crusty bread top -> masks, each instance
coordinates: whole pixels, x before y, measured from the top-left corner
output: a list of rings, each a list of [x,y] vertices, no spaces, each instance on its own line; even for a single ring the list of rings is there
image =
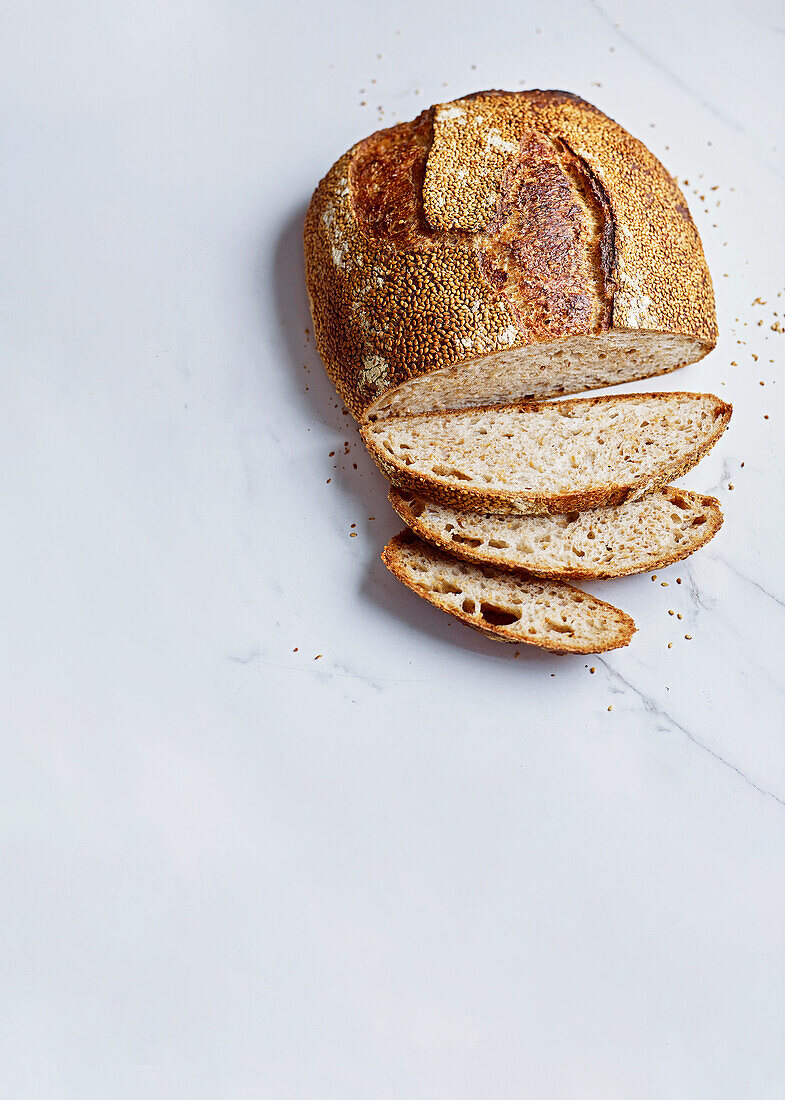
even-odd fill
[[[364,442],[384,474],[398,487],[442,504],[475,511],[539,513],[579,511],[635,499],[677,477],[693,467],[726,429],[732,407],[714,395],[676,392],[601,396],[454,412],[395,417],[361,425]]]
[[[409,379],[469,361],[559,339],[614,330],[679,334],[685,337],[684,363],[703,355],[717,342],[713,292],[698,235],[678,186],[649,150],[601,112],[568,92],[485,92],[431,108],[414,120],[377,132],[359,143],[337,162],[316,190],[305,223],[306,272],[318,348],[346,404],[358,419],[380,395]]]
[[[437,607],[495,640],[516,644],[532,645],[562,653],[595,653],[627,645],[636,629],[633,620],[622,611],[564,582],[533,577],[522,573],[512,573],[461,561],[415,537],[410,531],[404,531],[392,539],[381,555],[385,565],[405,585]]]
[[[638,500],[582,512],[541,516],[530,515],[508,516],[469,512],[448,508],[391,487],[388,497],[394,509],[416,534],[461,558],[506,569],[523,569],[535,575],[571,579],[602,579],[661,569],[692,554],[716,534],[722,523],[722,513],[716,498],[666,485]]]

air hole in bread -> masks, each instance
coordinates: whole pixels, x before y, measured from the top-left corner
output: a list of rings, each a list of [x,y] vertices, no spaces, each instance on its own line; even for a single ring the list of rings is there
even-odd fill
[[[549,618],[546,618],[547,625],[557,632],[567,634],[574,635],[575,631],[568,623]]]
[[[458,595],[462,594],[462,589],[451,582],[442,578],[441,580],[434,582],[431,587],[431,591],[442,594],[451,594]]]
[[[472,481],[472,476],[454,468],[442,465],[434,465],[431,469],[436,476],[447,477],[453,477],[461,480]]]
[[[426,506],[424,502],[413,498],[407,502],[411,512],[415,517],[419,517],[425,512]]]
[[[702,525],[706,523],[706,516],[698,516],[691,522],[693,527]]]
[[[480,615],[490,624],[496,626],[505,626],[513,624],[521,620],[521,611],[516,612],[488,602],[482,601],[480,605]]]
[[[566,513],[565,520],[565,524],[571,524],[575,522],[579,519],[580,513],[576,511]]]
[[[476,605],[474,600],[470,598],[466,598],[462,604],[462,610],[467,613],[472,614],[475,612]]]
[[[488,545],[493,548],[502,549],[506,549],[509,545],[506,541],[499,539],[493,539],[488,540]]]
[[[473,538],[455,533],[453,533],[450,540],[461,545],[466,545],[475,548],[482,545],[482,540]]]

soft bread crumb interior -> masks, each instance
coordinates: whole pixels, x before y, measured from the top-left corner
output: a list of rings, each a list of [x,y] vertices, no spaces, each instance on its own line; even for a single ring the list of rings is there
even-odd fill
[[[590,491],[610,485],[641,485],[673,468],[704,445],[720,430],[724,405],[713,395],[667,393],[652,395],[628,395],[621,398],[574,399],[531,406],[467,410],[428,415],[391,417],[367,426],[366,437],[371,446],[379,449],[384,460],[439,484],[487,490],[543,494]]]
[[[663,562],[683,559],[708,540],[720,526],[722,516],[716,499],[667,486],[638,500],[584,512],[553,515],[502,516],[460,511],[391,489],[390,498],[405,520],[408,514],[420,535],[473,560],[492,560],[495,564],[547,575],[573,576],[617,576],[659,568]]]
[[[392,416],[415,414],[438,410],[509,404],[523,400],[540,399],[618,384],[665,373],[701,358],[708,350],[704,344],[691,337],[647,330],[613,330],[590,336],[570,337],[542,344],[505,350],[416,377],[385,393],[368,408],[367,417],[372,420]]]
[[[607,648],[620,643],[629,634],[632,624],[624,613],[598,600],[594,596],[555,581],[512,575],[493,568],[460,561],[408,534],[395,540],[385,552],[392,557],[408,581],[426,598],[430,598],[461,617],[468,616],[472,624],[487,630],[503,628],[508,640],[560,647],[573,646],[580,651],[590,651],[596,646]]]

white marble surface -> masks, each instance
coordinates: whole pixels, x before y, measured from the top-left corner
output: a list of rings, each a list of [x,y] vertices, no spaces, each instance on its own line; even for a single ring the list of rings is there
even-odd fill
[[[769,327],[784,315],[782,6],[773,2],[633,3],[299,3],[10,0],[4,7],[0,85],[3,124],[2,193],[2,662],[0,1083],[4,1097],[25,1098],[428,1098],[776,1098],[785,1081],[785,790],[782,361],[785,337]],[[313,185],[351,141],[436,101],[482,87],[563,87],[584,95],[650,143],[685,187],[715,275],[722,340],[708,359],[661,385],[714,390],[736,405],[731,429],[685,484],[718,493],[726,525],[705,552],[665,572],[591,587],[634,614],[640,629],[629,649],[591,660],[513,652],[461,628],[398,587],[378,559],[397,522],[308,342],[299,233]]]

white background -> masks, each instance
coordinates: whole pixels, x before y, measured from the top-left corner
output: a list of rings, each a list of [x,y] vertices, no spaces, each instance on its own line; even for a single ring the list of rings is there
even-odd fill
[[[1,482],[0,1085],[6,1098],[220,1098],[714,1100],[779,1098],[785,1079],[785,814],[782,361],[785,337],[769,327],[783,317],[783,12],[778,2],[468,2],[369,3],[5,0],[0,38],[0,200]],[[684,185],[715,277],[722,341],[708,359],[654,386],[715,391],[736,405],[731,429],[685,484],[719,495],[727,516],[721,534],[698,556],[661,574],[589,586],[634,615],[640,629],[630,647],[602,658],[559,658],[494,645],[417,600],[385,572],[378,554],[399,523],[308,342],[300,235],[313,186],[351,142],[432,103],[485,87],[569,89],[591,100],[647,142]]]

